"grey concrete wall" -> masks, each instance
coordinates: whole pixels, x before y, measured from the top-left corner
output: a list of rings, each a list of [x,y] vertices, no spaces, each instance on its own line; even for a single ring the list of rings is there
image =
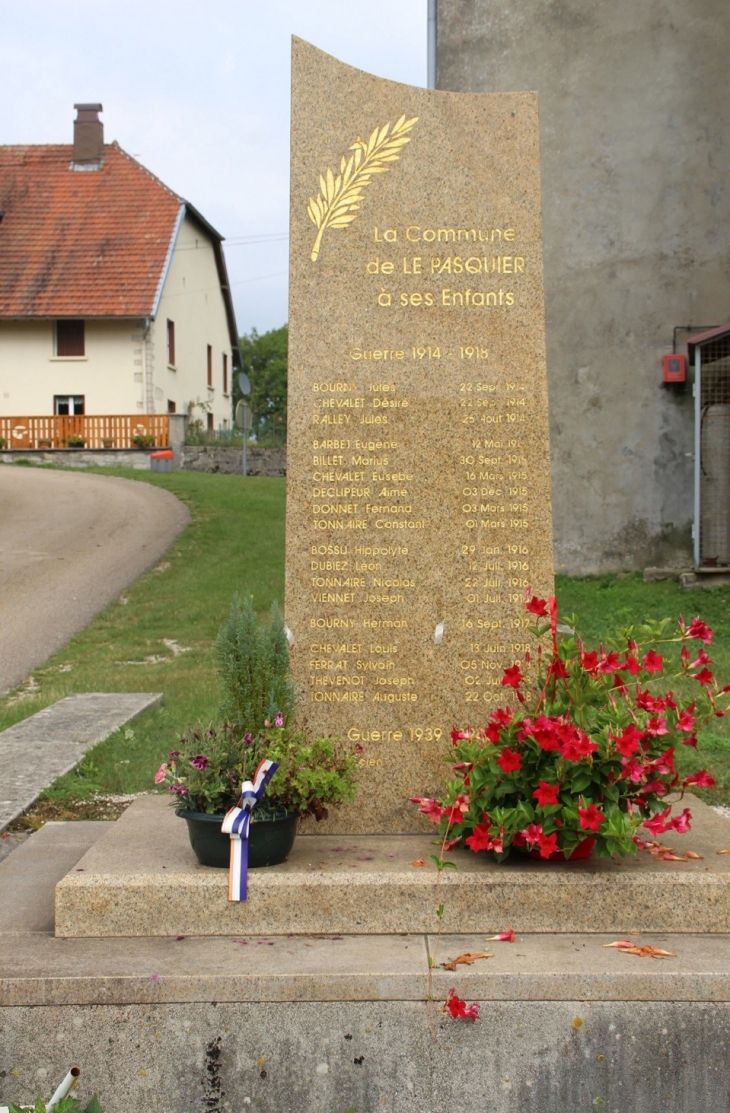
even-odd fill
[[[728,1003],[672,1002],[484,1002],[480,1022],[452,1021],[420,1002],[386,1001],[379,1002],[205,1003],[112,1006],[94,1005],[0,1008],[0,1102],[28,1100],[42,1093],[47,1097],[72,1062],[82,1066],[82,1097],[98,1092],[104,1113],[198,1113],[259,1111],[263,1113],[344,1113],[352,1105],[357,1113],[482,1113],[683,1113],[727,1110],[729,1097],[730,1016]]]
[[[191,446],[186,446],[182,466],[184,470],[211,472],[226,474],[242,474],[242,449],[216,446]],[[247,475],[286,476],[286,448],[259,448],[250,446],[247,450]]]
[[[64,467],[82,469],[90,467],[126,467],[138,470],[150,470],[150,450],[129,448],[131,449],[57,449],[49,450],[39,449],[0,451],[0,463],[11,464],[24,460],[37,465],[50,464],[56,467]]]
[[[83,469],[89,467],[128,467],[140,470],[149,470],[151,450],[127,449],[91,450],[80,449],[64,450],[36,450],[0,451],[0,463],[15,463],[23,459],[33,464],[51,464],[55,466]],[[236,448],[209,446],[187,446],[177,443],[173,465],[184,470],[225,474],[242,474],[242,449]],[[286,476],[286,448],[263,448],[249,447],[247,454],[247,474],[254,476]]]
[[[693,424],[691,391],[675,393],[661,387],[661,356],[671,349],[674,325],[720,325],[730,318],[730,101],[727,95],[728,21],[725,0],[501,0],[438,0],[438,89],[488,91],[538,90],[540,99],[548,369],[550,390],[556,568],[575,574],[688,561],[691,550]],[[485,197],[485,225],[490,221],[489,199]]]
[[[169,414],[170,443],[170,447],[175,454],[176,459],[179,459],[184,453],[185,442],[189,421],[187,414]]]

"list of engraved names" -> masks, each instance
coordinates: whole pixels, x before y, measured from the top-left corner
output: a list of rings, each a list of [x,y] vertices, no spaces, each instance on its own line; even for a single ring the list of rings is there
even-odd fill
[[[503,665],[525,653],[523,596],[533,585],[530,527],[535,508],[528,483],[529,458],[523,432],[532,419],[534,392],[530,367],[509,357],[495,336],[493,316],[506,317],[520,298],[520,283],[529,272],[529,257],[515,227],[477,229],[407,227],[372,230],[373,252],[362,267],[376,317],[395,308],[415,311],[399,347],[353,344],[333,354],[332,372],[311,382],[309,394],[310,453],[307,470],[309,515],[309,670],[306,699],[309,704],[367,705],[368,715],[344,715],[349,741],[372,743],[388,732],[380,709],[401,705],[403,726],[390,732],[394,741],[444,738],[451,723],[446,717],[424,721],[419,712],[431,677],[414,658],[414,640],[455,648],[450,705],[461,708],[460,721],[482,718],[500,697]],[[448,514],[450,542],[441,555],[441,577],[448,579],[457,603],[422,630],[414,622],[415,601],[428,589],[416,556],[433,539],[435,511]],[[472,310],[460,323],[458,340],[440,337],[431,320],[421,326],[417,310]],[[417,447],[427,424],[440,441],[424,457]],[[359,760],[363,767],[382,764],[382,756],[370,752]],[[441,383],[432,396],[422,388],[435,374]],[[399,241],[419,244],[420,254],[398,250]],[[481,286],[463,279],[480,275]]]
[[[340,737],[357,751],[362,796],[343,817],[328,821],[326,830],[418,830],[421,822],[407,796],[431,793],[444,781],[451,727],[469,722],[481,726],[504,697],[503,668],[522,658],[526,649],[524,591],[549,592],[553,578],[535,99],[532,94],[454,97],[395,85],[347,69],[347,109],[359,122],[348,122],[338,107],[336,133],[325,142],[330,108],[311,86],[305,108],[298,109],[295,68],[288,440],[286,621],[292,633],[291,664],[301,695],[299,716],[309,729]],[[348,183],[382,156],[379,173],[363,173],[356,194]],[[317,66],[339,66],[317,54]]]

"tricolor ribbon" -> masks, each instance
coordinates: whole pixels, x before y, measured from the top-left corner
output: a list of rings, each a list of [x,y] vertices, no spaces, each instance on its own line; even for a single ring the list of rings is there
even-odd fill
[[[263,795],[267,785],[278,768],[278,764],[268,759],[263,759],[256,770],[253,781],[243,782],[239,805],[232,808],[225,815],[221,828],[222,832],[230,835],[230,855],[228,900],[233,901],[246,901],[247,895],[248,849],[249,827],[253,808]]]

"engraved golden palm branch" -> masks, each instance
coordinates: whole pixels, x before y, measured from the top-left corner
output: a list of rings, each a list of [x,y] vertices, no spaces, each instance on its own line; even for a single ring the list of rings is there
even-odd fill
[[[392,127],[388,122],[381,128],[375,127],[367,143],[358,138],[349,150],[354,152],[347,161],[343,155],[337,176],[328,168],[325,175],[319,177],[320,191],[316,199],[309,198],[307,212],[318,230],[311,254],[312,261],[316,261],[319,255],[322,237],[327,228],[344,228],[354,220],[363,198],[362,190],[371,180],[373,175],[387,171],[390,163],[399,159],[402,149],[412,138],[407,134],[419,118],[415,117],[408,119],[403,114]]]

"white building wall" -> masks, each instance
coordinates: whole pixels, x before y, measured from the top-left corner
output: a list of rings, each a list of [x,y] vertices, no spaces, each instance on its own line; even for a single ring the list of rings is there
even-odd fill
[[[138,413],[144,410],[143,340],[144,322],[128,320],[118,321],[86,321],[84,357],[55,357],[55,321],[2,321],[0,325],[0,414],[7,416],[37,416],[52,415],[54,411],[54,395],[84,395],[86,414],[106,415]]]
[[[171,260],[156,318],[151,327],[147,347],[148,364],[153,361],[155,412],[166,412],[170,401],[174,402],[178,413],[183,413],[193,404],[192,418],[207,423],[207,413],[212,412],[214,428],[231,423],[231,405],[232,353],[223,299],[212,244],[206,233],[187,216],[182,222]],[[175,323],[175,366],[169,365],[167,355],[167,320]],[[207,345],[212,347],[212,389],[207,384]],[[227,355],[228,373],[227,394],[223,389],[223,354]]]

